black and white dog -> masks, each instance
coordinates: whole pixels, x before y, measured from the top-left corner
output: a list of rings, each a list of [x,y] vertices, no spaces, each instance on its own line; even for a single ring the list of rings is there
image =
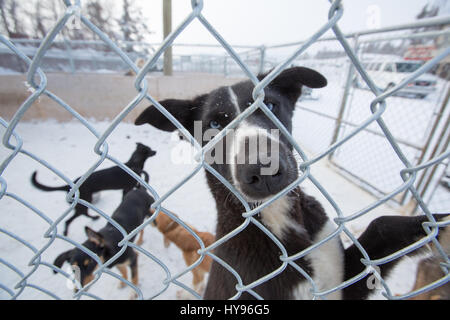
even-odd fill
[[[214,146],[212,153],[220,149],[225,151],[211,166],[232,184],[252,206],[257,205],[284,189],[298,177],[297,163],[293,154],[293,147],[283,135],[274,135],[267,130],[278,128],[261,110],[257,109]],[[287,250],[288,256],[298,253],[331,234],[337,227],[327,216],[320,203],[297,187],[261,211],[257,219],[275,235]],[[190,100],[178,100],[170,99],[159,102],[195,137],[195,121],[201,121],[203,131],[223,128],[253,103],[252,92],[254,86],[249,80],[230,86],[222,87]],[[216,248],[214,253],[238,272],[244,284],[249,284],[281,267],[280,248],[256,226],[251,223],[244,230]],[[319,291],[330,289],[355,276],[366,269],[360,260],[363,256],[354,244],[345,250],[338,237],[334,237],[304,257],[294,261],[312,277]],[[424,216],[412,217],[386,216],[375,219],[358,240],[372,259],[382,258],[425,236],[422,223],[427,220]],[[319,72],[303,67],[293,67],[283,71],[264,89],[266,105],[288,130],[292,132],[292,119],[296,102],[304,85],[311,88],[326,87],[327,81]],[[246,210],[239,200],[219,181],[210,172],[206,172],[208,185],[216,202],[218,214],[215,238],[219,239],[245,222],[242,213]],[[254,288],[255,292],[265,299],[311,299],[310,284],[299,272],[289,265],[278,275]],[[226,299],[236,295],[237,279],[228,271],[214,260],[211,269],[204,299]],[[136,125],[148,124],[165,131],[173,131],[177,128],[154,107],[150,105],[135,121]],[[365,278],[344,289],[330,293],[326,299],[364,299],[370,292]],[[276,147],[274,151],[250,150],[251,140],[264,139]],[[397,262],[393,261],[380,266],[382,277],[386,275]],[[268,169],[276,157],[278,162],[276,168],[262,175],[262,169]],[[252,295],[244,291],[240,299],[254,299]],[[261,161],[269,156],[271,162]],[[253,163],[248,160],[252,157],[257,159]],[[236,161],[240,157],[244,162]],[[202,141],[203,146],[208,141]]]
[[[143,186],[138,186],[127,193],[124,197],[122,202],[110,217],[115,221],[128,233],[132,232],[136,228],[147,218],[151,216],[150,206],[154,201]],[[99,256],[100,260],[104,262],[107,261],[117,254],[122,249],[117,245],[123,238],[122,233],[112,224],[109,221],[101,230],[95,231],[86,226],[85,231],[88,238],[82,245],[87,248]],[[97,262],[78,247],[59,254],[53,264],[59,268],[67,261],[73,266],[77,266],[80,272],[79,277],[80,285],[84,286],[90,282],[93,278],[93,273],[97,266]],[[131,279],[134,285],[138,286],[138,256],[133,248],[127,247],[121,256],[118,257],[109,267],[117,266],[123,277],[127,280],[127,267],[129,266],[131,270]],[[141,245],[143,240],[143,229],[136,244]],[[126,284],[121,281],[121,288]],[[130,240],[134,241],[135,237]]]

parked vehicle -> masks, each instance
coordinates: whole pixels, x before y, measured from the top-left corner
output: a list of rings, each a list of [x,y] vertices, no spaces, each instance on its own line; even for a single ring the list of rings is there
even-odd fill
[[[383,90],[389,90],[399,83],[412,72],[414,72],[422,66],[424,62],[416,61],[397,60],[389,61],[374,61],[364,62],[363,65],[368,74],[373,80],[377,86]],[[436,76],[429,74],[422,74],[398,92],[399,94],[410,95],[419,98],[424,98],[429,94],[436,90],[437,78]],[[366,84],[359,75],[354,78],[354,85],[359,88],[367,88]]]

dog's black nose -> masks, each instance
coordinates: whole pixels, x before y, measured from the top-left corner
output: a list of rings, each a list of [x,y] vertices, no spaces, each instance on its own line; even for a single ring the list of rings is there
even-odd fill
[[[263,199],[277,193],[287,186],[291,180],[288,176],[288,172],[285,161],[279,161],[277,167],[271,168],[268,166],[260,164],[252,164],[236,165],[236,177],[239,182],[241,190],[248,196],[256,200]]]

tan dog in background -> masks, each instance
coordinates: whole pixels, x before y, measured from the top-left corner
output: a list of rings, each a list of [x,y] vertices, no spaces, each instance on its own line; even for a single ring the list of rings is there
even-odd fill
[[[145,65],[145,60],[142,58],[137,58],[135,62],[136,66],[140,69]],[[134,70],[132,68],[125,73],[126,76],[135,76],[136,74]]]
[[[164,244],[166,248],[172,243],[173,243],[181,250],[187,266],[190,266],[200,258],[200,254],[196,252],[201,248],[199,243],[192,234],[164,213],[160,212],[153,222],[164,237]],[[194,290],[202,296],[205,286],[203,282],[205,273],[209,272],[211,266],[212,260],[211,256],[206,255],[202,261],[198,266],[191,270],[193,274],[193,282]],[[189,226],[203,242],[206,247],[212,244],[215,240],[215,236],[208,232],[200,232],[190,225]]]

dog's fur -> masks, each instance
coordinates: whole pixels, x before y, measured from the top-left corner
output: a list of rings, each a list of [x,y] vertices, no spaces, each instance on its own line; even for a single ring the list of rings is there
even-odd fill
[[[155,217],[154,224],[164,237],[164,244],[166,248],[173,242],[182,252],[186,265],[189,266],[196,262],[200,258],[200,254],[197,251],[201,248],[199,243],[192,234],[167,215],[161,212]],[[193,285],[194,289],[197,293],[202,294],[204,290],[204,284],[203,282],[205,274],[209,272],[211,266],[212,260],[211,256],[206,255],[198,266],[192,269],[191,271],[193,275]],[[189,225],[189,226],[203,242],[206,247],[213,243],[215,239],[214,235],[208,232],[201,232]]]
[[[105,190],[123,190],[123,197],[137,184],[135,179],[117,165],[109,168],[93,172],[84,182],[79,189],[79,195],[80,199],[91,202],[94,193]],[[137,146],[131,157],[125,165],[139,175],[143,175],[148,183],[148,173],[143,170],[145,161],[157,153],[150,148],[138,142]],[[98,216],[92,216],[88,214],[88,207],[78,203],[75,207],[75,212],[65,223],[64,235],[68,235],[68,230],[70,223],[79,216],[84,215],[94,220],[98,219]],[[68,185],[57,187],[49,187],[38,182],[36,178],[38,171],[34,171],[31,178],[32,183],[35,187],[44,191],[64,191],[69,192],[71,187]],[[79,177],[73,182],[76,183]]]
[[[151,215],[149,209],[154,200],[147,192],[144,187],[139,186],[126,194],[121,203],[111,216],[113,220],[123,227],[126,232],[129,233],[142,224],[145,218]],[[115,226],[108,222],[105,226],[97,232],[86,226],[85,231],[88,238],[82,245],[98,255],[101,261],[105,262],[119,252],[121,248],[117,245],[123,238],[122,234]],[[97,266],[96,261],[79,248],[75,248],[60,254],[54,261],[54,265],[60,268],[67,261],[72,265],[76,265],[80,270],[80,283],[83,287],[93,279],[93,273]],[[138,285],[137,253],[131,247],[127,247],[123,253],[112,263],[108,266],[111,268],[115,266],[119,269],[124,279],[127,279],[127,267],[129,266],[131,270],[131,280],[134,285]],[[143,229],[136,244],[141,245],[143,240]],[[121,281],[122,288],[126,284]],[[130,240],[134,241],[135,237]]]
[[[422,259],[418,264],[415,284],[412,291],[415,291],[436,281],[444,277],[445,275],[439,264],[446,262],[439,251],[431,243],[432,255]],[[443,285],[415,296],[410,300],[450,300],[450,282],[443,284]],[[440,230],[440,234],[439,241],[444,252],[450,259],[450,226]],[[450,220],[450,218],[446,218],[445,220]]]
[[[270,175],[263,175],[259,173],[264,166],[258,158],[267,155],[257,151],[258,162],[254,165],[247,162],[242,164],[231,161],[214,162],[210,165],[239,191],[252,207],[257,206],[282,190],[298,178],[298,165],[295,159],[292,146],[284,135],[274,139],[269,133],[262,133],[255,129],[277,129],[276,125],[260,110],[256,110],[216,144],[212,151],[218,147],[225,151],[223,160],[233,160],[244,152],[247,161],[246,148],[250,137],[268,136],[270,143],[278,145],[279,168]],[[278,238],[290,256],[302,251],[333,233],[337,227],[328,217],[320,204],[297,187],[261,211],[255,218]],[[194,121],[202,121],[202,129],[215,128],[222,129],[253,103],[252,93],[255,85],[250,81],[244,81],[228,87],[222,87],[190,100],[169,99],[159,102],[194,136]],[[215,254],[236,271],[241,277],[243,284],[249,284],[274,271],[282,265],[280,247],[254,224],[250,223],[246,228],[215,249]],[[339,237],[335,236],[305,256],[294,261],[314,280],[317,291],[328,290],[357,275],[364,271],[365,265],[360,261],[363,257],[357,246],[353,245],[344,250]],[[421,224],[428,219],[423,216],[413,217],[388,216],[374,219],[358,240],[372,260],[382,258],[408,245],[426,235]],[[327,80],[316,71],[301,67],[293,67],[283,71],[264,88],[265,97],[264,103],[285,127],[288,131],[292,133],[292,119],[296,103],[303,85],[313,88],[325,87]],[[311,285],[295,267],[288,265],[281,273],[253,288],[253,292],[266,299],[311,299]],[[216,237],[221,238],[243,224],[244,207],[234,194],[210,172],[206,171],[208,185],[216,202],[218,214],[216,230]],[[228,299],[236,294],[237,278],[219,263],[213,260],[204,299]],[[148,124],[165,131],[173,131],[177,128],[154,107],[150,106],[142,112],[135,121],[136,125]],[[327,299],[365,299],[370,292],[364,278],[341,290],[326,295]],[[379,266],[383,277],[387,275],[398,260]],[[254,299],[253,295],[245,291],[238,297],[242,299]],[[234,134],[236,139],[230,141],[238,148],[232,148],[224,142]],[[204,145],[209,141],[200,141]],[[260,80],[266,76],[261,74]]]

